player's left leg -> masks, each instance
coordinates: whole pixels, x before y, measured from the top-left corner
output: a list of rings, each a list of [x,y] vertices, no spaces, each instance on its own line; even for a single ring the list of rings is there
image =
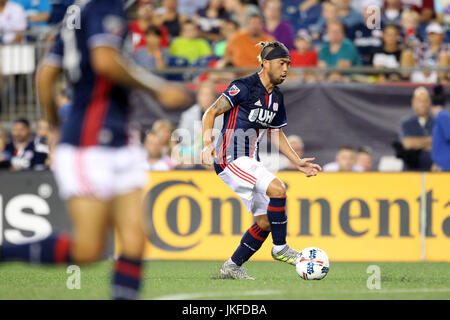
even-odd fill
[[[270,200],[267,209],[267,218],[270,224],[273,242],[272,256],[276,260],[289,263],[295,265],[301,253],[289,247],[286,242],[287,230],[286,199],[287,199],[286,188],[285,184],[279,179],[275,177],[268,186],[266,193]]]
[[[112,216],[113,224],[116,229],[116,233],[120,243],[120,253],[114,267],[114,273],[112,281],[112,295],[114,299],[136,299],[140,290],[142,275],[142,261],[147,231],[142,204],[143,200],[142,191],[139,189],[123,195],[116,196],[112,203]]]

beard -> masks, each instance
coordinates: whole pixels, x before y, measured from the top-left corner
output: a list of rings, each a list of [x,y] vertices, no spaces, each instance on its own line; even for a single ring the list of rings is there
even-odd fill
[[[282,83],[283,81],[284,83],[284,79],[279,76],[278,77],[270,73],[269,75],[270,81],[273,85],[278,85]]]

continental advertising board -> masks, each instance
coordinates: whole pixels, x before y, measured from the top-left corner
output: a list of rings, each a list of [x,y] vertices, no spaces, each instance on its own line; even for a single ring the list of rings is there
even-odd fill
[[[384,173],[324,173],[312,178],[306,178],[300,173],[284,172],[276,174],[288,185],[287,213],[288,217],[288,243],[298,250],[312,245],[324,249],[333,261],[450,261],[450,174],[433,174],[411,173],[394,174]],[[146,249],[146,259],[178,259],[223,260],[228,258],[238,245],[242,235],[253,224],[253,216],[247,212],[237,196],[212,172],[175,171],[162,173],[152,172],[146,195],[149,220],[153,233]],[[271,238],[269,237],[252,259],[257,260],[270,260]]]

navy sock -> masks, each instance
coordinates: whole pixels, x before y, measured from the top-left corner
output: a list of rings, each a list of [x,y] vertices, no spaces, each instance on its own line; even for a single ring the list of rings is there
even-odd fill
[[[12,245],[8,244],[3,246],[0,255],[2,261],[19,261],[40,264],[47,264],[70,263],[71,259],[70,253],[71,241],[70,237],[64,234],[53,234],[42,240],[19,245]]]
[[[250,229],[246,232],[242,238],[239,246],[236,250],[231,258],[231,260],[239,266],[241,266],[245,262],[260,248],[267,237],[271,231],[266,231],[260,228],[255,222]]]
[[[120,256],[116,262],[115,262],[113,279],[112,280],[112,298],[118,300],[133,300],[137,298],[140,286],[142,275],[142,260],[138,260],[124,257],[125,256]]]
[[[268,204],[267,214],[269,222],[270,222],[271,228],[272,237],[274,245],[282,245],[286,244],[287,226],[286,203],[286,197],[282,198],[270,198],[269,205]]]

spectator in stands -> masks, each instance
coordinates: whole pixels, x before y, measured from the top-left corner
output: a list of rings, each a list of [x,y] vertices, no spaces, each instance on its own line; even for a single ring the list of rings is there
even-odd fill
[[[161,32],[159,27],[155,26],[151,26],[147,29],[145,38],[146,40],[146,47],[141,48],[137,50],[134,56],[134,59],[137,65],[139,65],[144,68],[153,69],[164,69],[168,63],[169,55],[167,49],[160,47],[161,37]]]
[[[402,5],[404,10],[413,10],[419,14],[419,19],[420,23],[426,23],[430,22],[433,18],[434,14],[434,0],[423,0],[419,1],[415,0],[402,0]]]
[[[294,30],[307,29],[312,25],[316,24],[320,18],[322,10],[321,1],[319,0],[283,0],[282,2],[283,6],[282,10],[283,10],[282,14],[283,19],[291,24],[294,28]]]
[[[401,27],[403,43],[403,47],[407,49],[413,49],[421,43],[422,39],[419,33],[419,27],[420,23],[419,18],[420,18],[418,13],[414,11],[410,10],[404,10],[401,15]]]
[[[171,141],[173,130],[174,132],[174,127],[169,120],[161,119],[156,121],[155,121],[152,127],[151,132],[157,135],[164,146],[164,153],[165,155],[169,155],[171,151],[173,145],[176,141]]]
[[[363,65],[370,65],[370,60],[371,52],[376,48],[382,45],[383,26],[379,20],[374,16],[375,11],[373,9],[371,4],[363,7],[362,12],[364,19],[364,21],[357,23],[352,26],[347,28],[347,36],[353,43],[357,49]]]
[[[177,8],[177,12],[188,19],[192,19],[197,12],[201,9],[205,8],[208,4],[208,0],[178,0]]]
[[[264,31],[269,34],[273,36],[276,40],[282,43],[290,50],[294,49],[294,43],[293,45],[294,35],[294,30],[292,26],[287,22],[282,20],[282,2],[279,0],[266,0],[264,4],[264,11],[263,11],[265,23]]]
[[[254,15],[249,18],[248,24],[244,31],[237,33],[228,43],[225,52],[225,60],[235,67],[259,67],[260,63],[257,58],[261,50],[257,45],[261,42],[274,41],[273,37],[264,32],[262,17],[259,15]]]
[[[387,25],[392,24],[400,27],[401,25],[402,4],[402,0],[386,0],[384,8],[382,10],[381,22],[385,25]]]
[[[200,58],[212,55],[212,51],[208,41],[199,37],[198,28],[196,24],[193,21],[189,20],[182,24],[182,28],[180,36],[175,38],[170,45],[169,50],[169,55],[174,56],[181,57],[187,59],[189,63],[193,63]]]
[[[34,29],[47,26],[50,18],[51,9],[51,5],[50,0],[12,0],[21,5],[24,9],[26,13],[29,28],[33,30]]]
[[[225,20],[222,24],[220,29],[222,40],[215,44],[214,49],[214,55],[218,57],[222,57],[224,56],[226,47],[229,40],[238,32],[239,28],[239,26],[236,21],[232,20]]]
[[[420,66],[424,67],[429,66],[435,66],[446,67],[450,66],[450,44],[444,42],[445,33],[443,28],[438,22],[433,22],[428,25],[426,29],[428,40],[428,42],[422,43],[415,47],[414,51],[410,49],[403,52],[402,59],[402,66],[409,67],[416,66]],[[430,72],[414,71],[411,75],[411,82],[430,83],[436,83],[438,79],[445,82],[448,78],[448,74],[444,72],[437,73],[436,71]]]
[[[349,146],[342,146],[338,151],[335,158],[335,162],[327,163],[329,164],[324,165],[323,170],[325,172],[361,172],[361,168],[356,165],[356,151],[353,147]]]
[[[8,169],[10,166],[10,162],[8,159],[7,152],[5,151],[6,147],[6,138],[4,135],[0,135],[0,169]]]
[[[370,63],[373,67],[384,68],[396,68],[400,67],[400,61],[402,52],[399,46],[398,40],[399,36],[399,28],[395,25],[386,25],[383,30],[383,45],[378,48],[376,48],[372,51],[370,59]],[[396,72],[392,72],[385,74],[386,73],[381,73],[377,75],[378,81],[383,82],[387,80],[395,81],[396,80],[400,80],[400,74]]]
[[[329,42],[323,45],[319,53],[319,67],[331,67],[348,68],[354,66],[358,66],[361,64],[358,52],[353,44],[349,39],[345,38],[344,27],[343,23],[337,21],[328,23],[327,33],[329,40]],[[342,79],[342,75],[333,71],[328,78],[329,81],[338,81]]]
[[[312,40],[307,30],[306,29],[302,29],[297,32],[295,39],[294,46],[295,44],[295,50],[290,50],[291,60],[291,67],[316,67],[318,62],[317,52],[311,48],[311,44]]]
[[[351,7],[351,1],[353,0],[335,0],[336,5],[337,3],[338,12],[338,16],[339,20],[343,22],[346,28],[351,28],[358,24],[363,23],[364,23],[364,19],[361,13],[355,10]]]
[[[12,170],[25,170],[29,169],[36,170],[42,170],[46,168],[45,163],[48,154],[38,146],[32,136],[29,121],[24,118],[20,118],[14,121],[11,132],[12,137],[12,141],[6,146],[7,158],[10,162]]]
[[[450,113],[445,108],[446,103],[445,94],[442,85],[439,85],[434,88],[433,99],[433,104],[432,111],[435,117],[434,125],[432,133],[432,159],[434,163],[433,167],[433,171],[450,171]]]
[[[49,123],[46,120],[42,119],[37,122],[36,134],[34,139],[35,147],[35,151],[37,152],[44,153],[48,155],[45,162],[45,166],[48,167],[50,166],[50,152],[49,143],[51,139]]]
[[[27,27],[27,23],[26,16],[25,12],[22,6],[10,0],[0,0],[0,44],[8,44],[21,43],[24,37],[24,33]]]
[[[370,147],[362,146],[357,149],[357,153],[355,166],[356,166],[358,171],[364,172],[368,172],[372,171],[373,163],[373,153]]]
[[[312,38],[318,46],[322,43],[329,41],[326,30],[329,23],[333,22],[338,21],[338,9],[337,5],[333,2],[327,2],[322,3],[322,14],[317,23],[310,26],[310,30]]]
[[[162,6],[156,9],[155,13],[156,19],[155,17],[155,22],[158,26],[162,25],[166,27],[172,39],[179,36],[181,32],[182,25],[187,19],[186,17],[177,11],[177,0],[162,0]]]
[[[251,17],[255,15],[263,16],[261,10],[257,5],[249,3],[249,1],[245,0],[227,0],[223,3],[225,8],[230,15],[231,19],[237,21],[241,28],[245,29],[247,26]]]
[[[301,137],[297,135],[291,135],[287,137],[287,138],[291,146],[298,155],[298,156],[302,158],[304,154],[304,143]],[[293,163],[294,162],[288,161],[288,165],[284,167],[281,167],[280,170],[293,171],[298,171],[298,170],[297,166]]]
[[[69,7],[74,4],[75,0],[51,0],[51,4],[50,17],[48,21],[49,25],[55,25],[60,23],[63,19]]]
[[[180,143],[178,151],[183,159],[190,159],[189,163],[201,163],[202,137],[202,129],[201,120],[204,113],[214,102],[218,98],[218,93],[213,83],[207,81],[200,84],[197,90],[196,103],[191,107],[182,113],[181,116],[177,132]],[[216,118],[214,129],[220,132],[223,124],[223,116]]]
[[[155,171],[168,171],[174,169],[174,164],[171,159],[170,156],[164,153],[165,145],[157,134],[150,132],[145,136],[144,146],[147,152],[147,157],[146,170]]]
[[[229,19],[229,13],[225,9],[223,5],[224,0],[210,0],[206,8],[202,8],[198,10],[196,14],[194,15],[193,20],[198,26],[200,31],[200,36],[210,41],[217,41],[222,39],[221,31],[221,27],[225,21]]]
[[[412,106],[414,113],[414,115],[406,117],[401,121],[400,135],[400,139],[402,146],[406,153],[403,158],[405,171],[426,171],[430,170],[432,163],[430,152],[431,151],[432,139],[431,135],[434,123],[434,118],[431,113],[431,100],[430,95],[427,89],[423,87],[419,87],[414,90],[412,101]]]
[[[146,32],[150,26],[156,26],[156,22],[154,10],[154,5],[153,0],[139,0],[138,4],[137,13],[137,19],[129,22],[128,26],[131,39],[133,47],[133,52],[136,52],[138,49],[146,47],[147,44],[146,39]],[[169,46],[170,35],[167,29],[164,25],[160,25],[156,27],[158,27],[160,31],[160,41],[159,46],[165,48]]]

